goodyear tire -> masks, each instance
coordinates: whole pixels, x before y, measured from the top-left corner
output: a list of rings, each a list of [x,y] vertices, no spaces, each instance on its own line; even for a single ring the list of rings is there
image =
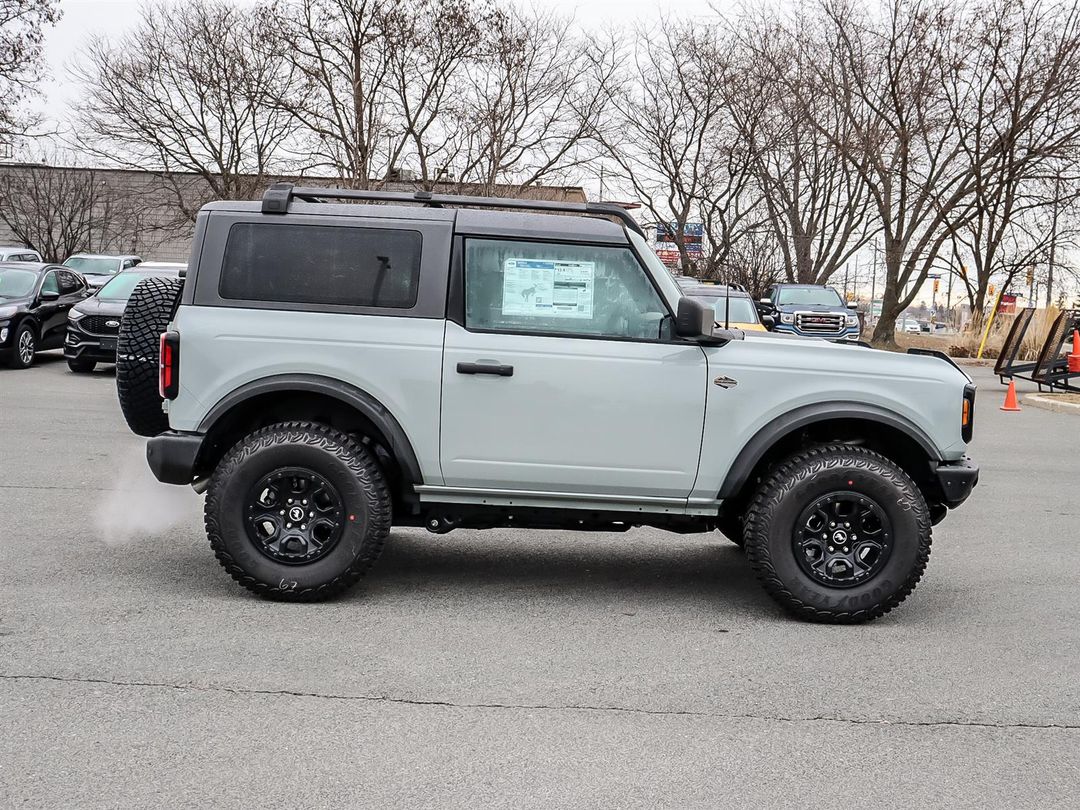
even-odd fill
[[[243,438],[226,453],[210,478],[205,505],[205,524],[208,538],[219,562],[236,582],[264,598],[286,601],[313,602],[333,597],[356,583],[379,557],[391,525],[391,496],[381,469],[372,453],[359,441],[345,433],[315,422],[285,422],[262,428]]]
[[[158,393],[159,349],[160,337],[176,312],[183,283],[181,279],[147,278],[137,284],[129,300],[121,320],[117,349],[116,373],[119,402],[128,427],[138,435],[151,437],[168,429],[167,415],[162,411],[162,399]]]
[[[752,567],[767,592],[788,612],[807,620],[831,623],[857,623],[880,617],[901,603],[915,588],[927,565],[931,546],[931,522],[928,508],[918,487],[900,467],[875,452],[859,446],[833,445],[806,450],[790,457],[771,472],[755,494],[745,518],[745,550]]]

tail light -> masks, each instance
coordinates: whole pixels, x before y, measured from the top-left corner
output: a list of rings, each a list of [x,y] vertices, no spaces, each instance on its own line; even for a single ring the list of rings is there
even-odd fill
[[[180,335],[175,332],[167,332],[160,335],[159,372],[159,393],[162,398],[170,400],[175,399],[179,390],[179,365]]]
[[[965,442],[970,442],[973,435],[973,431],[975,400],[976,388],[972,384],[965,387],[963,400],[961,432],[962,438]]]

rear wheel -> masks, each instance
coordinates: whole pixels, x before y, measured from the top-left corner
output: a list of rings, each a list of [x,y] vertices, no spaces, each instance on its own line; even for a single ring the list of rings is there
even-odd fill
[[[158,389],[160,335],[164,332],[176,311],[183,283],[180,279],[162,278],[146,278],[137,284],[126,306],[121,322],[118,339],[116,366],[117,390],[122,412],[130,429],[140,436],[154,436],[168,429],[168,419],[162,408],[163,401]]]
[[[323,425],[293,421],[267,427],[250,434],[228,451],[211,476],[204,510],[208,537],[219,561],[236,582],[264,597],[292,601],[316,601],[332,597],[354,584],[377,559],[390,530],[391,500],[384,476],[370,450],[351,436]]]
[[[747,557],[767,592],[788,611],[807,620],[836,623],[856,623],[879,617],[901,603],[913,591],[928,563],[931,543],[930,513],[920,491],[906,473],[888,459],[862,447],[835,445],[812,449],[795,455],[777,467],[760,486],[746,515],[744,537]]]

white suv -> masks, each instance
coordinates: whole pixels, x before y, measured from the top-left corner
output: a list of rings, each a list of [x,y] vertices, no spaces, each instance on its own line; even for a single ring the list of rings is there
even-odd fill
[[[795,615],[821,621],[856,622],[883,615],[912,592],[928,561],[932,525],[965,500],[979,475],[964,453],[973,428],[974,386],[946,357],[893,354],[815,339],[716,330],[711,308],[683,295],[628,213],[617,206],[298,188],[283,184],[269,189],[262,203],[219,202],[201,210],[186,281],[146,280],[136,288],[121,326],[117,376],[121,403],[131,428],[149,437],[148,460],[158,479],[206,490],[206,526],[215,555],[238,582],[265,597],[309,601],[331,596],[356,581],[376,558],[392,525],[425,527],[436,533],[462,528],[521,527],[622,531],[642,524],[682,533],[719,529],[742,546],[767,591]]]

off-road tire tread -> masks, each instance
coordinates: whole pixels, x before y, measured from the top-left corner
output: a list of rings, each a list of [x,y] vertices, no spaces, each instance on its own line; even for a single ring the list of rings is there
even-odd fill
[[[207,536],[217,559],[234,581],[263,598],[293,602],[316,602],[331,598],[350,588],[360,580],[381,554],[390,530],[392,517],[392,501],[385,477],[373,454],[359,441],[348,434],[319,423],[299,421],[275,424],[259,429],[244,437],[228,451],[216,467],[209,483],[204,509],[204,520]],[[343,573],[317,588],[285,589],[257,580],[239,566],[225,547],[216,516],[224,481],[245,461],[258,450],[278,444],[284,441],[318,448],[336,456],[352,470],[363,488],[372,494],[369,521],[374,542],[367,544],[365,552],[355,559]]]
[[[117,391],[122,412],[130,429],[138,435],[150,437],[169,429],[167,416],[162,410],[162,401],[158,389],[160,336],[166,329],[177,309],[183,285],[183,280],[166,278],[148,278],[139,282],[134,289],[123,314],[118,336],[116,368]]]
[[[755,574],[769,595],[788,611],[799,618],[815,622],[839,624],[856,624],[878,618],[901,604],[914,589],[925,571],[931,551],[932,533],[929,511],[918,487],[902,469],[885,457],[864,447],[844,444],[830,444],[815,447],[794,454],[772,469],[753,497],[744,519],[744,549]],[[919,545],[915,563],[901,587],[885,600],[864,610],[850,611],[834,611],[821,609],[807,604],[791,593],[778,576],[770,558],[765,530],[766,517],[797,484],[842,463],[882,476],[919,506],[915,511],[919,535]]]

